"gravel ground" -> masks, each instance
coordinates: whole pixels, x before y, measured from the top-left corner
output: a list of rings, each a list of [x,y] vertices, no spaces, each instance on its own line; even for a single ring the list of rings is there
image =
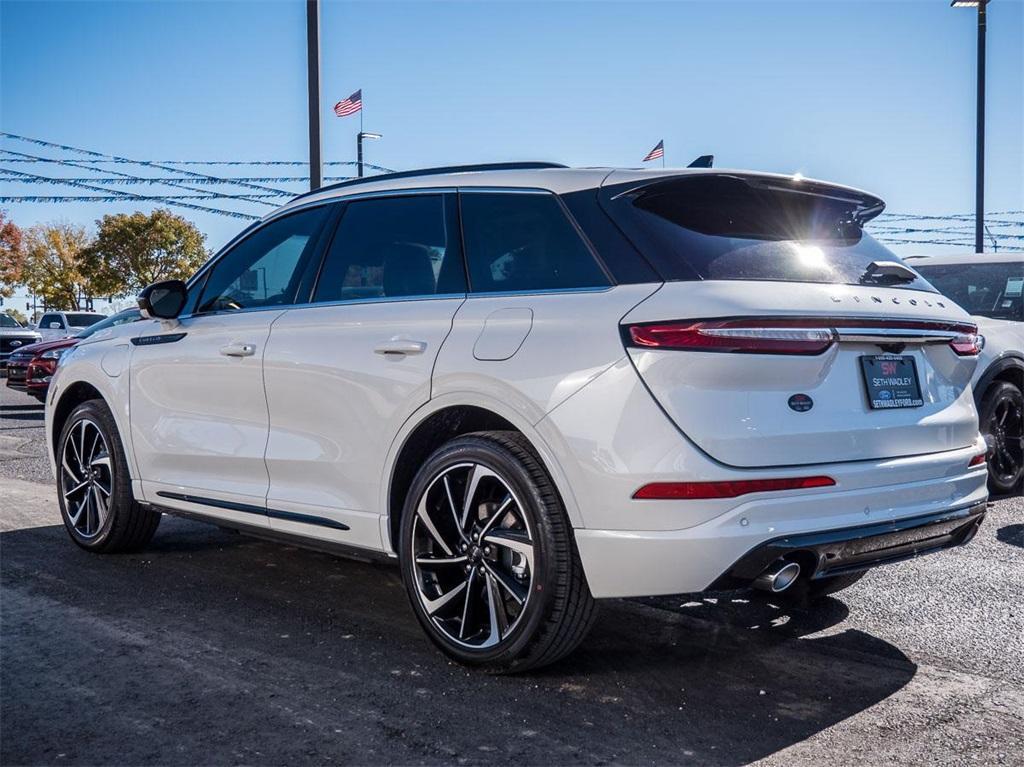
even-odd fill
[[[1024,500],[997,501],[976,540],[960,549],[880,569],[813,612],[780,609],[753,595],[603,602],[600,620],[578,653],[552,668],[515,678],[494,678],[447,663],[424,638],[405,601],[397,570],[266,543],[190,521],[165,518],[149,550],[134,556],[94,556],[74,548],[61,527],[42,443],[42,414],[32,401],[4,390],[0,419],[0,764],[374,763],[427,764],[639,763],[820,765],[827,760],[840,763],[1023,764],[1024,753]]]

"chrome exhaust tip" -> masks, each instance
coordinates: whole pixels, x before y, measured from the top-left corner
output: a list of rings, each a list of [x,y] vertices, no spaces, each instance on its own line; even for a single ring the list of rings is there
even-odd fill
[[[779,593],[787,589],[795,583],[801,572],[801,567],[797,562],[780,560],[769,567],[756,578],[752,584],[755,588],[772,593]]]

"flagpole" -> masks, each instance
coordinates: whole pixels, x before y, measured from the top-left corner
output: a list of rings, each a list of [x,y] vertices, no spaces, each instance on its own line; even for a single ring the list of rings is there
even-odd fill
[[[663,170],[665,167],[665,149],[664,142],[662,139],[662,164]]]

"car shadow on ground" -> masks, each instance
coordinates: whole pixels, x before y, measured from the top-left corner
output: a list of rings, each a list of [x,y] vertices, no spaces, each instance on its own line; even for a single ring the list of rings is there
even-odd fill
[[[90,762],[148,764],[198,762],[353,761],[359,763],[646,763],[743,764],[789,747],[890,697],[913,679],[917,668],[897,647],[841,625],[848,613],[841,599],[828,599],[819,611],[788,611],[757,598],[713,597],[606,602],[591,635],[574,654],[552,667],[515,677],[495,677],[447,662],[426,640],[409,609],[397,568],[341,559],[245,537],[193,522],[166,517],[150,549],[137,555],[96,556],[73,547],[60,525],[18,530],[0,535],[3,627],[2,763]]]
[[[44,418],[44,407],[41,402],[37,405],[22,405],[0,404],[0,427],[12,427],[20,425],[24,422],[43,422]]]
[[[1024,524],[1012,524],[1003,527],[996,531],[996,538],[1001,542],[1024,548]]]

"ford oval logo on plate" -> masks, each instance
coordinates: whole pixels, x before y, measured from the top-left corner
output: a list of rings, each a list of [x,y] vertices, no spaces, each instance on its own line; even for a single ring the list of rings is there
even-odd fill
[[[791,396],[788,400],[788,404],[791,409],[797,412],[805,412],[810,410],[813,406],[813,401],[811,397],[802,393],[798,393]]]

